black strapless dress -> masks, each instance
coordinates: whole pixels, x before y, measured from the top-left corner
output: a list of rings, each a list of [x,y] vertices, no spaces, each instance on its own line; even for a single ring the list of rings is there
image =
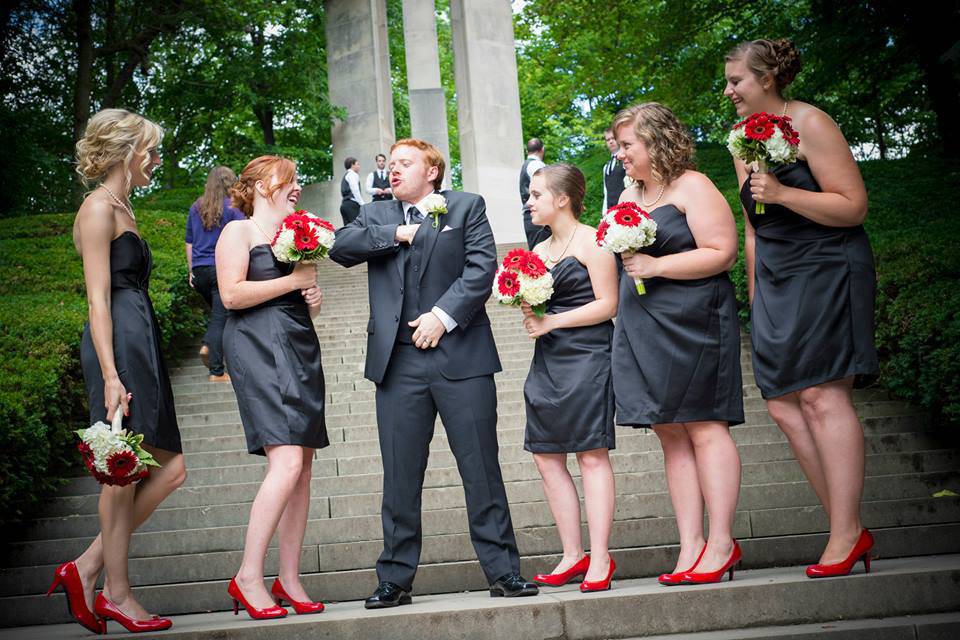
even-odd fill
[[[132,397],[129,406],[130,416],[125,418],[123,424],[126,429],[144,436],[144,443],[157,448],[181,454],[182,448],[169,376],[159,347],[160,339],[156,318],[148,292],[150,274],[153,266],[152,254],[147,243],[132,231],[126,231],[110,242],[111,296],[111,311],[114,359],[120,380]],[[107,422],[104,404],[104,382],[98,357],[92,341],[89,323],[84,326],[80,351],[81,364],[88,398],[91,424],[100,421]]]
[[[224,349],[228,370],[236,395],[249,453],[264,455],[266,445],[295,445],[313,448],[323,448],[329,445],[325,424],[325,389],[319,342],[305,302],[299,291],[293,291],[251,308],[230,311],[224,333]],[[254,246],[250,251],[247,281],[263,281],[287,276],[295,265],[277,262],[268,244]]]
[[[624,271],[621,276],[620,299],[613,344],[613,380],[616,400],[617,424],[640,427],[658,424],[704,421],[721,421],[734,425],[744,422],[743,393],[740,360],[740,337],[734,290],[726,272],[711,277],[693,280],[658,278],[644,279],[646,295],[637,295],[633,278]],[[658,225],[655,243],[642,251],[656,257],[694,250],[698,247],[683,214],[671,203],[649,212]]]
[[[524,388],[527,421],[526,425],[524,449],[536,453],[568,453],[615,447],[613,387],[611,377],[611,346],[613,322],[607,321],[596,325],[555,330],[536,339],[534,355]],[[547,304],[547,312],[556,314],[580,307],[596,300],[587,268],[571,255],[559,261],[551,270],[554,280],[554,294]]]
[[[879,368],[874,341],[874,305],[876,278],[873,256],[864,227],[830,227],[818,224],[781,205],[767,203],[764,214],[757,215],[747,179],[739,195],[756,235],[754,293],[751,314],[751,337],[755,378],[764,398],[772,398],[829,381],[855,375],[855,386],[865,386],[877,376]],[[805,161],[773,169],[778,180],[786,186],[819,192],[820,188]]]

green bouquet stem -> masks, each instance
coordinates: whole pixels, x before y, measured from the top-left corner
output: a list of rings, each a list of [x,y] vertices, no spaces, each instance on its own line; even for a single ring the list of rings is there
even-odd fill
[[[531,309],[536,317],[541,318],[545,317],[546,309],[546,302],[540,304],[531,306]]]
[[[758,173],[765,174],[769,172],[769,168],[765,160],[761,159],[757,160],[758,169]],[[765,213],[765,206],[763,202],[755,202],[755,212],[757,215],[761,215]]]
[[[645,286],[642,279],[638,278],[635,281],[635,287],[638,295],[645,295],[646,291]]]

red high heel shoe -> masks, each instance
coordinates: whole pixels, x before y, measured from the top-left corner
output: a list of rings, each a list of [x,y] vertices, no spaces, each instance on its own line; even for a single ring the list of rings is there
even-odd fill
[[[67,599],[68,610],[74,619],[80,624],[92,632],[99,634],[105,634],[106,621],[96,617],[87,606],[79,573],[75,563],[71,561],[60,565],[55,571],[54,579],[46,594],[48,598],[58,587],[62,586]]]
[[[612,557],[610,557],[608,571],[607,575],[604,579],[595,581],[582,581],[579,588],[582,593],[602,591],[609,590],[613,575],[616,569],[616,565]]]
[[[261,609],[255,608],[249,604],[236,582],[234,577],[228,587],[228,594],[233,598],[233,607],[234,615],[238,615],[239,608],[239,604],[242,604],[249,616],[254,619],[268,619],[281,618],[287,615],[287,610],[280,606],[276,605]]]
[[[700,584],[717,583],[721,581],[724,574],[729,572],[729,580],[732,581],[734,573],[734,567],[742,558],[742,552],[740,547],[735,539],[730,558],[727,561],[719,570],[711,572],[696,572],[692,571],[686,572],[681,575],[681,582],[684,584]]]
[[[297,614],[307,614],[323,612],[325,608],[323,602],[301,601],[297,601],[291,598],[286,592],[278,577],[273,583],[271,589],[271,594],[275,597],[278,606],[282,606],[284,600],[289,601]]]
[[[874,545],[874,539],[870,532],[864,528],[850,553],[846,559],[838,563],[832,564],[816,564],[806,567],[806,575],[811,578],[842,576],[848,575],[859,560],[863,559],[866,574],[870,572],[871,559],[869,553]]]
[[[96,597],[94,609],[95,613],[103,619],[105,633],[107,619],[111,619],[122,625],[127,631],[135,633],[140,632],[162,631],[172,627],[172,621],[167,618],[161,618],[155,615],[147,620],[138,620],[131,618],[122,612],[115,604],[101,593]]]
[[[571,567],[565,571],[557,574],[536,574],[533,579],[535,583],[553,587],[558,587],[566,584],[577,578],[582,579],[586,574],[589,567],[590,559],[590,555],[586,555]]]
[[[685,571],[679,571],[675,573],[669,573],[661,574],[658,579],[660,584],[668,586],[673,586],[680,585],[682,576],[685,573],[692,572],[699,563],[703,556],[706,548],[706,543],[702,548],[700,553],[691,567]]]

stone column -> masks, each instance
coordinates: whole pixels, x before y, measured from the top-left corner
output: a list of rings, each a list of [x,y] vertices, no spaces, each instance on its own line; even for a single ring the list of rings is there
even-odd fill
[[[498,243],[514,243],[525,242],[518,184],[519,172],[523,161],[519,93],[511,6],[509,0],[451,0],[451,21],[455,62],[455,78],[458,102],[458,123],[462,172],[464,190],[481,194],[486,200],[488,217]]]
[[[444,176],[444,188],[450,188],[450,159],[445,97],[441,83],[434,0],[403,0],[403,23],[412,137],[426,140],[439,148],[445,157],[447,169]]]
[[[395,138],[385,0],[325,0],[327,51],[327,70],[330,102],[346,111],[345,119],[334,122],[332,127],[333,175],[332,185],[311,185],[303,191],[304,206],[311,205],[335,223],[340,225],[339,209],[340,199],[339,184],[344,172],[343,162],[348,155],[358,158],[361,165],[361,181],[375,166],[376,153],[387,153]]]

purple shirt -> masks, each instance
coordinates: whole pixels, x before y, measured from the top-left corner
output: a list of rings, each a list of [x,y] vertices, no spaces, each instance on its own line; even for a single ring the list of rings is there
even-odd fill
[[[243,220],[247,217],[238,209],[231,206],[229,198],[224,198],[223,211],[219,225],[207,231],[203,226],[199,212],[199,199],[191,205],[186,224],[185,242],[192,245],[192,266],[215,266],[215,248],[221,232],[224,226],[232,220]]]

